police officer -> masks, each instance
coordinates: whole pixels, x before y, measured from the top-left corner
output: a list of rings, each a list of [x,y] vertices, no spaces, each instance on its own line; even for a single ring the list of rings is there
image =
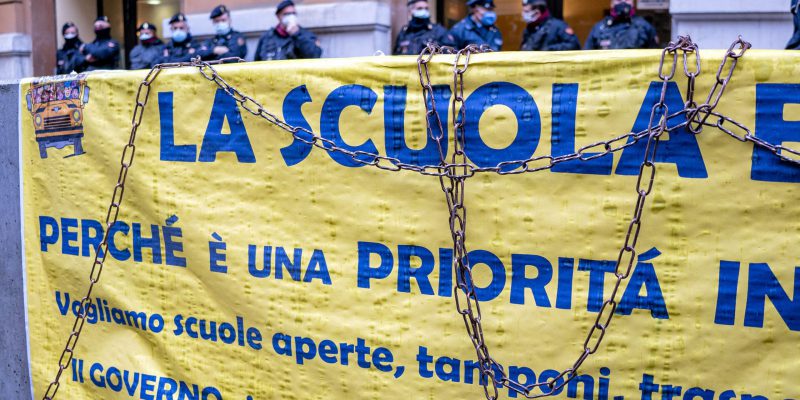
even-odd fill
[[[606,17],[594,26],[586,42],[584,48],[588,50],[595,49],[621,49],[654,48],[658,47],[658,41],[654,27],[644,19],[635,15],[633,0],[612,0],[610,16]]]
[[[580,50],[580,43],[574,32],[565,22],[550,15],[546,0],[523,0],[523,20],[528,24],[523,34],[523,41],[521,49],[525,51],[547,51]]]
[[[246,41],[243,35],[239,32],[232,29],[231,24],[231,19],[229,11],[225,5],[219,5],[213,9],[210,15],[216,35],[204,42],[199,51],[203,60],[214,60],[231,57],[245,58],[247,51]]]
[[[173,16],[169,22],[172,38],[163,48],[162,62],[174,63],[175,62],[188,62],[193,58],[198,56],[198,49],[199,45],[193,41],[185,14],[179,13]]]
[[[501,50],[503,42],[501,33],[495,25],[497,19],[497,15],[494,11],[494,0],[467,0],[467,5],[469,8],[469,15],[458,23],[451,29],[450,33],[454,39],[454,44],[456,48],[460,49],[465,47],[470,44],[483,45],[488,45],[492,50],[497,51]]]
[[[131,69],[150,69],[161,61],[164,47],[163,43],[156,35],[156,27],[152,24],[148,22],[144,22],[138,27],[137,32],[140,42],[140,44],[134,47],[130,54]]]
[[[396,39],[393,51],[393,55],[418,55],[430,43],[436,44],[442,46],[454,46],[454,39],[444,27],[431,21],[430,16],[429,4],[427,0],[408,0],[409,23],[402,28]]]
[[[94,23],[94,29],[96,37],[92,43],[86,43],[82,45],[80,49],[87,63],[87,71],[102,69],[115,69],[119,68],[120,51],[120,46],[118,42],[111,38],[111,26],[106,16],[99,16]]]
[[[794,19],[794,33],[792,37],[788,43],[785,49],[792,50],[800,50],[800,1],[796,0],[792,0],[791,7],[791,11],[793,15]]]
[[[71,22],[66,22],[62,28],[62,34],[64,38],[64,44],[62,48],[57,51],[57,65],[56,74],[68,74],[72,72],[83,72],[86,68],[86,62],[84,56],[80,53],[80,48],[83,43],[80,39],[77,26]]]
[[[279,3],[276,9],[276,16],[279,22],[275,27],[268,30],[260,37],[255,56],[255,61],[270,60],[299,59],[320,58],[322,50],[316,37],[312,32],[299,26],[297,19],[297,14],[293,0],[284,0]]]

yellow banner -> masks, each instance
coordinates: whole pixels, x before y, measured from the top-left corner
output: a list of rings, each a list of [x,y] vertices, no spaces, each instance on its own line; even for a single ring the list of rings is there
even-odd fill
[[[57,396],[66,399],[450,399],[484,397],[476,352],[455,306],[452,240],[447,203],[438,178],[411,171],[391,172],[360,164],[344,153],[314,148],[246,110],[193,67],[163,71],[153,84],[135,143],[135,160],[128,173],[118,222],[109,228],[104,223],[130,130],[137,89],[146,72],[112,72],[24,81],[21,100],[24,227],[30,355],[35,396],[40,399],[51,380],[89,283],[96,248],[108,228],[109,241],[104,271],[91,293],[87,321]],[[601,399],[795,399],[800,397],[800,335],[800,209],[797,205],[800,168],[749,142],[744,143],[708,126],[698,136],[678,127],[663,135],[655,157],[657,173],[645,206],[632,270],[619,289],[615,316],[596,354],[589,356],[574,379],[553,393],[558,398]],[[613,154],[592,158],[604,145],[583,150],[588,161],[572,160],[538,172],[509,175],[480,171],[466,180],[467,242],[487,347],[508,376],[524,385],[549,382],[575,363],[615,279],[614,268],[635,208],[637,177],[645,152],[647,137]],[[464,77],[465,149],[469,162],[487,170],[505,161],[571,154],[592,143],[647,129],[652,109],[662,94],[657,51],[502,53],[473,56]],[[374,57],[217,66],[222,78],[288,124],[310,130],[365,162],[375,152],[411,165],[438,165],[440,151],[425,131],[425,107],[414,57]],[[800,148],[800,53],[752,51],[741,59],[716,111],[748,126],[764,142]],[[436,106],[447,128],[444,152],[453,155],[452,56],[439,56],[430,63]],[[693,100],[705,102],[724,52],[706,50]],[[688,96],[682,67],[664,91],[669,114],[682,110]],[[745,133],[727,120],[721,125],[737,134]],[[505,164],[501,172],[519,171],[521,165]],[[501,387],[501,397],[521,397]]]

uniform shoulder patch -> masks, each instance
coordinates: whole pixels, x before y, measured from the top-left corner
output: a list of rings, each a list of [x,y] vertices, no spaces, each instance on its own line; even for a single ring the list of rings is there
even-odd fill
[[[115,42],[108,42],[108,47],[117,47],[116,43],[115,45],[114,43]]]
[[[569,26],[567,26],[565,30],[566,33],[570,35],[574,35],[574,30]]]
[[[245,39],[243,37],[239,37],[237,41],[238,45],[242,46],[243,45],[245,44]]]

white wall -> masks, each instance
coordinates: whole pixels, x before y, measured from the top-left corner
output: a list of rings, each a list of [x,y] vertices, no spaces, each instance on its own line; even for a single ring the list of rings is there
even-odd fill
[[[720,48],[727,49],[739,34],[757,49],[783,49],[793,33],[792,15],[789,10],[791,0],[670,0],[670,11],[672,18],[672,36],[690,34],[693,40],[705,49]]]
[[[314,32],[320,41],[323,49],[323,57],[345,57],[374,55],[377,50],[387,54],[391,53],[391,10],[389,5],[384,2],[375,0],[354,2],[340,1],[335,3],[296,5],[300,25]],[[277,23],[274,6],[231,11],[233,28],[245,34],[248,40],[248,60],[252,60],[259,37],[268,29]],[[207,13],[186,15],[193,35],[197,38],[206,38],[213,35],[213,28]],[[168,18],[162,21],[164,38],[170,37]]]

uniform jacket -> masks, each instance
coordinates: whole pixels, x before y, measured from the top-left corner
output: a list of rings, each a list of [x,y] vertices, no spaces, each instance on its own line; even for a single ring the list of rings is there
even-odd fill
[[[275,28],[272,28],[262,35],[258,43],[255,55],[255,61],[270,60],[301,59],[320,58],[323,50],[319,47],[317,37],[310,31],[301,27],[298,32],[293,35],[282,36]]]
[[[149,44],[140,43],[132,49],[130,55],[131,69],[149,69],[162,61],[164,45],[161,40],[157,39],[155,41]]]
[[[549,17],[539,24],[529,24],[523,35],[523,42],[521,49],[527,51],[552,51],[575,50],[580,50],[581,46],[577,37],[569,26],[564,21],[551,17]]]
[[[797,6],[798,0],[792,0],[791,6],[793,11],[794,21],[794,33],[792,37],[787,44],[786,49],[789,50],[800,50],[800,11],[797,10],[798,4]]]
[[[649,48],[658,48],[655,29],[644,19],[638,16],[633,16],[630,20],[620,21],[616,21],[609,16],[597,23],[593,28],[586,42],[584,48],[588,50],[595,49],[626,49]]]
[[[486,27],[479,25],[473,20],[471,16],[468,16],[455,25],[449,32],[454,39],[454,44],[457,49],[461,49],[470,44],[480,45],[485,44],[495,51],[500,51],[503,43],[502,34],[496,26]]]
[[[193,58],[199,55],[198,50],[200,46],[192,39],[190,34],[185,41],[178,43],[171,39],[163,48],[161,62],[167,63],[182,62],[188,62]]]
[[[87,62],[87,71],[102,69],[119,69],[120,49],[120,45],[115,39],[96,39],[91,43],[84,44],[82,53],[85,57],[90,54],[96,59],[92,62]]]
[[[85,71],[87,65],[84,57],[79,50],[82,43],[79,39],[72,45],[65,44],[62,48],[57,51],[57,65],[56,74],[68,74],[74,71],[79,73]]]
[[[247,53],[247,47],[245,37],[239,31],[231,30],[227,35],[217,35],[205,41],[200,47],[199,52],[202,59],[207,61],[221,59],[231,57],[238,57],[244,59]],[[212,52],[215,46],[223,46],[228,47],[229,51],[226,53],[218,56]]]
[[[393,50],[393,55],[419,55],[429,42],[443,46],[455,46],[455,40],[451,34],[443,26],[433,23],[429,23],[421,26],[416,26],[415,24],[411,24],[404,26],[396,38]]]

